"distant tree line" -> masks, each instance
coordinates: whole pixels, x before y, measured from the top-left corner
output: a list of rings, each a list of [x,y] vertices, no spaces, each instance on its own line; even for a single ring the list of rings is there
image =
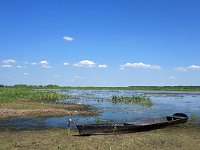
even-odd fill
[[[6,87],[6,85],[0,84],[0,87]]]
[[[34,85],[20,84],[16,84],[12,86],[9,86],[1,84],[0,83],[0,87],[8,87],[21,88],[59,88],[60,86],[52,84],[46,85]]]

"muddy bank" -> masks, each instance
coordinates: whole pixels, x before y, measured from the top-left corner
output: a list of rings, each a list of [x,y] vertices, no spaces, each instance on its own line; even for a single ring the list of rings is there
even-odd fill
[[[74,115],[94,115],[95,113],[88,105],[76,104],[62,104],[48,103],[40,104],[42,103],[32,102],[21,102],[19,103],[1,103],[0,108],[0,119],[8,118],[12,117],[27,116],[42,116],[40,117],[47,116],[55,116]]]
[[[43,109],[27,110],[22,110],[6,109],[0,109],[0,119],[13,117],[26,116],[56,116],[73,115],[94,115],[94,113],[93,112],[83,111],[72,111],[61,109],[57,109],[51,108],[53,109]]]

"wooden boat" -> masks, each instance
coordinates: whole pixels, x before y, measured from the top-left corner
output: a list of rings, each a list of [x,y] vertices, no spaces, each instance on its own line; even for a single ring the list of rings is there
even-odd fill
[[[110,134],[125,133],[129,133],[145,131],[162,128],[167,126],[181,124],[186,123],[188,119],[188,117],[186,114],[180,113],[176,113],[171,116],[167,116],[153,119],[144,120],[140,120],[132,122],[118,123],[113,123],[95,124],[82,124],[76,125],[80,135],[86,135],[105,134]]]

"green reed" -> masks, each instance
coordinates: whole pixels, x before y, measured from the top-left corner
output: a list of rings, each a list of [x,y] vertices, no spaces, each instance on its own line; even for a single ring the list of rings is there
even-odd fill
[[[0,103],[5,102],[12,102],[24,100],[39,101],[52,101],[62,99],[68,98],[69,96],[65,94],[61,94],[51,91],[35,91],[31,89],[21,88],[14,88],[2,87],[4,88],[0,88]]]
[[[144,106],[148,106],[149,107],[153,105],[153,103],[150,98],[142,95],[134,95],[130,97],[124,96],[115,96],[117,95],[111,97],[112,102],[116,103],[118,102],[122,102],[130,104],[136,104]]]
[[[191,120],[192,122],[196,122],[200,119],[198,115],[193,113],[192,115],[191,113]]]

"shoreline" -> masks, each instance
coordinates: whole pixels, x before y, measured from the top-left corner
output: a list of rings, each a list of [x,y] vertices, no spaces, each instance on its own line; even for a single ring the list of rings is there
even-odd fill
[[[56,116],[75,115],[88,116],[92,116],[96,114],[95,110],[91,109],[88,105],[78,104],[66,104],[48,103],[29,102],[19,102],[17,103],[1,103],[0,106],[0,119],[3,119],[15,117],[22,117],[27,116],[27,117],[31,116],[38,117]]]
[[[24,110],[8,109],[0,109],[0,119],[6,119],[14,117],[25,117],[23,116],[30,117],[32,116],[37,117],[41,117],[54,116],[58,116],[73,115],[90,116],[95,114],[96,113],[85,111],[72,111],[60,109],[51,108],[53,109],[42,109],[28,110]]]

